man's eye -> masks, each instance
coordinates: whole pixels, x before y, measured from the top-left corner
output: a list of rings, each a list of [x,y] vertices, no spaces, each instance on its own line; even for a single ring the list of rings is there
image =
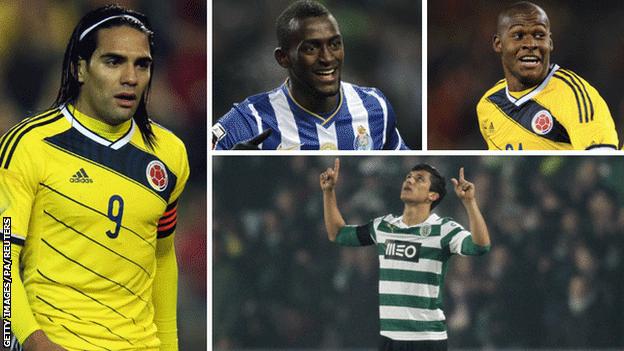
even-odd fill
[[[136,65],[140,68],[143,69],[149,69],[151,65],[151,63],[149,62],[140,62]]]
[[[338,49],[342,46],[342,42],[340,41],[333,41],[335,42],[331,42],[330,45],[329,45],[332,50],[334,50]]]
[[[303,45],[301,48],[302,51],[306,53],[312,53],[316,51],[316,47],[313,45]]]

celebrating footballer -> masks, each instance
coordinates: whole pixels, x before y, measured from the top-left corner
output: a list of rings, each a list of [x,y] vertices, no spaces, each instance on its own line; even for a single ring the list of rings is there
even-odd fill
[[[373,219],[364,225],[347,225],[338,207],[335,189],[339,179],[340,162],[337,158],[333,168],[329,168],[320,175],[320,185],[323,195],[324,220],[329,240],[344,246],[357,246],[376,245],[379,259],[379,286],[380,350],[386,351],[447,351],[447,329],[442,300],[443,284],[449,259],[454,255],[482,255],[490,250],[490,241],[488,229],[476,201],[474,184],[465,179],[463,166],[459,171],[458,179],[452,178],[455,193],[467,211],[470,227],[470,232],[450,218],[441,217],[431,211],[444,199],[446,193],[445,180],[437,169],[427,164],[418,164],[408,172],[402,184],[400,198],[404,205],[403,214],[397,217],[391,214]]]

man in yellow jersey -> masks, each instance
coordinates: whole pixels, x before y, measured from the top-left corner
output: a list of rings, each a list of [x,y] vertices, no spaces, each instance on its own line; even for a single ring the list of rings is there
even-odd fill
[[[146,106],[152,75],[153,34],[146,16],[117,6],[106,6],[86,14],[77,25],[68,44],[63,65],[62,82],[57,99],[50,110],[25,120],[8,131],[0,140],[0,178],[6,189],[0,216],[10,218],[12,277],[11,329],[24,350],[177,350],[176,304],[177,296],[177,270],[173,239],[177,221],[177,202],[189,175],[187,155],[183,142],[170,132],[149,119]]]
[[[523,1],[510,5],[498,15],[497,30],[493,40],[493,49],[500,55],[505,77],[486,92],[477,105],[477,112],[480,130],[490,150],[558,150],[617,149],[618,139],[613,119],[605,102],[596,89],[575,73],[550,62],[550,55],[554,48],[551,36],[549,18],[544,10],[531,2]]]

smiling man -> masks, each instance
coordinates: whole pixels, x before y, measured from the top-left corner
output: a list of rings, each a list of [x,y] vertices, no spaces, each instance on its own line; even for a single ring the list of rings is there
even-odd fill
[[[277,32],[278,46],[274,52],[276,62],[288,72],[288,79],[279,87],[271,91],[253,96],[237,104],[212,127],[213,147],[217,149],[346,150],[397,149],[407,149],[398,132],[393,107],[379,89],[362,87],[341,81],[341,73],[344,56],[343,39],[336,19],[324,6],[315,1],[304,0],[295,2],[282,12],[277,21]]]
[[[380,351],[447,351],[447,331],[443,305],[443,285],[449,261],[453,255],[481,255],[490,250],[490,238],[486,223],[479,209],[475,196],[475,185],[464,178],[464,168],[460,168],[458,179],[452,179],[455,192],[467,211],[470,227],[470,232],[451,219],[439,217],[431,211],[443,200],[446,193],[445,180],[437,169],[427,164],[417,164],[406,176],[401,187],[400,198],[404,205],[403,214],[397,217],[391,214],[373,219],[366,224],[357,226],[347,225],[338,207],[335,188],[339,178],[340,162],[336,159],[333,168],[329,168],[320,175],[320,186],[323,193],[324,219],[329,240],[344,246],[357,246],[376,245],[379,259],[379,283]]]
[[[490,150],[555,150],[618,149],[618,138],[613,119],[605,102],[596,89],[575,73],[550,62],[550,55],[554,48],[548,16],[542,8],[530,2],[523,1],[511,5],[499,14],[496,33],[493,40],[493,50],[500,55],[505,78],[485,93],[479,102],[477,108],[480,131]]]
[[[153,33],[146,17],[140,13],[115,6],[106,6],[87,13],[76,26],[66,49],[61,85],[57,99],[50,110],[22,121],[0,138],[0,183],[7,188],[1,195],[2,217],[11,217],[12,330],[16,338],[11,350],[20,350],[19,341],[25,351],[88,350],[177,350],[176,302],[177,298],[177,268],[173,241],[177,220],[177,202],[190,173],[184,143],[169,131],[151,121],[146,108],[152,73]]]

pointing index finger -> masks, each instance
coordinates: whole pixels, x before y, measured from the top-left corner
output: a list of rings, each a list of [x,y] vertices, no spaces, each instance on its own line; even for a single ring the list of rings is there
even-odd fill
[[[335,161],[334,166],[334,170],[336,178],[338,178],[339,173],[340,163],[339,158],[336,158]]]
[[[459,180],[460,182],[464,182],[465,181],[464,174],[464,167],[460,167],[459,174]]]

